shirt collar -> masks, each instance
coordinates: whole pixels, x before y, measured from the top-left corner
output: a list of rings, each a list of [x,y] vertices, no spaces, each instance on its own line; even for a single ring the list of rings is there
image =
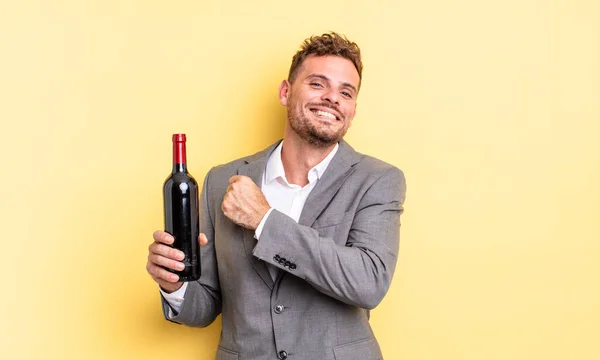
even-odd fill
[[[281,156],[283,140],[272,153],[267,162],[265,173],[265,180],[267,184],[280,177],[287,182]],[[335,155],[339,148],[339,143],[336,143],[334,149],[318,164],[309,170],[308,177],[309,182],[312,182],[321,178]]]

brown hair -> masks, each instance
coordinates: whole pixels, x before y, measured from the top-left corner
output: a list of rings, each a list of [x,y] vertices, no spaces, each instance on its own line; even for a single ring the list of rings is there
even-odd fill
[[[330,32],[319,36],[312,36],[304,41],[297,53],[293,57],[291,66],[289,71],[288,80],[292,84],[304,60],[310,55],[321,56],[325,56],[329,55],[342,57],[351,61],[357,70],[359,75],[359,79],[362,79],[362,71],[363,67],[361,59],[360,49],[356,43],[350,41],[343,35],[334,32]]]

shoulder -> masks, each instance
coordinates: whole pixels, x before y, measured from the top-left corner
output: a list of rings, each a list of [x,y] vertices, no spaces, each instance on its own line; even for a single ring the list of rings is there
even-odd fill
[[[372,181],[377,181],[381,179],[402,183],[405,183],[405,176],[403,171],[397,166],[372,156],[357,152],[355,152],[355,157],[356,161],[353,166],[354,172],[355,175],[367,177]]]
[[[360,154],[360,160],[354,166],[354,171],[352,175],[355,181],[363,185],[365,188],[364,196],[361,202],[371,203],[390,202],[397,203],[401,206],[404,202],[407,188],[405,175],[401,169],[394,165],[369,155]]]
[[[231,176],[238,175],[241,169],[254,168],[262,169],[266,163],[266,161],[271,153],[279,143],[279,141],[266,148],[253,154],[236,159],[226,163],[217,165],[210,169],[207,175],[207,180],[211,182],[224,183],[222,182],[228,183],[228,181]]]
[[[359,162],[355,166],[357,170],[378,173],[385,173],[390,172],[403,173],[398,167],[394,165],[372,156],[359,153],[356,154],[359,156]]]

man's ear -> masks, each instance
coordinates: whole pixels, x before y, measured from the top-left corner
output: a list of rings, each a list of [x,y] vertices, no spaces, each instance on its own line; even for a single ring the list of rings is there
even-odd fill
[[[285,106],[287,106],[289,93],[291,86],[291,85],[288,80],[283,80],[279,88],[279,99],[281,104]]]

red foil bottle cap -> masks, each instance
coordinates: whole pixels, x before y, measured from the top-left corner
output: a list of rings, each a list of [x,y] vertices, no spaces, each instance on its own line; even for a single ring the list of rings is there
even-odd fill
[[[186,164],[186,134],[173,134],[173,164]]]
[[[186,142],[186,135],[184,134],[173,134],[173,142]]]

